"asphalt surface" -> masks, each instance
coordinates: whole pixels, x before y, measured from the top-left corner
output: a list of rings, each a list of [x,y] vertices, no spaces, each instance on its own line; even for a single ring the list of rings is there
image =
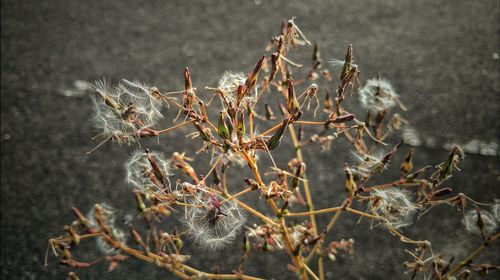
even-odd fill
[[[309,39],[320,43],[324,60],[342,57],[348,44],[353,44],[355,57],[363,80],[380,75],[390,80],[408,109],[403,115],[418,134],[405,134],[417,150],[415,162],[419,166],[438,164],[447,154],[446,148],[455,143],[466,145],[467,155],[462,171],[446,184],[480,201],[489,202],[500,197],[499,137],[500,133],[500,39],[500,5],[498,1],[392,1],[247,1],[243,2],[173,1],[163,2],[113,1],[1,1],[1,279],[65,279],[68,269],[59,266],[55,257],[49,258],[49,267],[42,266],[48,239],[62,233],[62,226],[73,219],[69,208],[76,206],[85,210],[104,200],[120,210],[122,217],[129,213],[134,200],[124,182],[123,164],[135,146],[106,145],[89,157],[84,154],[96,144],[90,138],[97,133],[92,126],[92,105],[87,94],[78,91],[78,81],[92,81],[105,77],[111,81],[136,78],[166,91],[179,90],[183,86],[182,70],[189,65],[196,86],[214,85],[225,70],[248,72],[263,53],[268,40],[279,31],[280,21],[293,17]],[[403,250],[408,247],[382,229],[370,230],[370,223],[352,217],[341,220],[331,239],[354,237],[356,253],[328,263],[327,276],[333,279],[407,279],[402,263],[410,258]],[[463,257],[481,241],[466,234],[454,209],[441,207],[405,231],[410,236],[429,238],[444,257]],[[343,182],[341,167],[349,160],[347,147],[341,143],[323,154],[317,149],[306,150],[305,157],[315,162],[309,170],[318,208],[338,205]],[[111,274],[103,264],[87,270],[77,270],[82,279],[169,279],[173,276],[164,270],[135,261],[129,261]],[[252,255],[244,272],[269,279],[287,279],[294,276],[287,268],[284,253]],[[240,243],[214,254],[188,245],[186,251],[196,255],[189,263],[209,271],[217,264],[221,271],[228,272],[239,263]],[[186,141],[179,132],[146,144],[169,155],[175,151],[194,152],[200,143]],[[500,247],[496,245],[485,253],[482,261],[499,265]],[[311,49],[293,53],[294,61],[309,60]],[[290,154],[290,146],[282,145],[276,153]],[[397,169],[385,173],[387,180],[397,177]],[[322,215],[319,224],[325,226],[330,217]],[[498,272],[486,278],[498,279]],[[202,163],[194,163],[195,167],[204,168]]]

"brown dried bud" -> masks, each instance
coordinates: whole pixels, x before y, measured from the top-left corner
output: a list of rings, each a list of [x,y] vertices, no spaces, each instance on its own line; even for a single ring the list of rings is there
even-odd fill
[[[288,80],[288,91],[287,110],[290,115],[294,116],[300,109],[300,105],[296,97],[294,85],[294,83],[292,79]]]
[[[406,174],[412,169],[413,165],[412,160],[414,152],[414,148],[410,149],[403,162],[401,165],[401,171],[404,173],[402,174]]]
[[[350,121],[352,121],[355,117],[355,115],[353,114],[349,114],[336,117],[334,116],[336,115],[332,114],[329,119],[325,122],[325,125],[334,124],[344,123]]]

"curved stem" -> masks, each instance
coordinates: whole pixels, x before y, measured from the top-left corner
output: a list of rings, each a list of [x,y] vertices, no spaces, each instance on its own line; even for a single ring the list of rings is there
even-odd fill
[[[483,250],[493,242],[499,238],[500,238],[500,232],[499,232],[489,238],[480,246],[475,250],[466,258],[459,263],[454,267],[447,273],[441,278],[446,279],[447,279],[448,276],[452,276],[456,274],[461,268],[469,264],[470,262],[481,254]]]
[[[156,131],[160,134],[164,134],[176,129],[180,128],[196,121],[197,120],[190,120],[168,128],[162,130]]]

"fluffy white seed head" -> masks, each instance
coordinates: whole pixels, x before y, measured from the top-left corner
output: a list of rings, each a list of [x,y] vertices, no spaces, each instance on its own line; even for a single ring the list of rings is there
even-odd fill
[[[239,85],[244,85],[246,80],[246,78],[244,74],[240,72],[235,73],[227,70],[219,80],[218,83],[218,88],[226,92],[235,92],[237,89]]]
[[[240,72],[236,72],[226,71],[223,75],[219,80],[218,84],[218,88],[222,90],[227,93],[226,97],[230,102],[235,103],[237,95],[237,90],[239,85],[244,85],[247,79],[245,75]],[[240,101],[240,107],[245,108],[250,105],[256,102],[258,90],[257,92],[257,85],[252,92],[246,94],[244,98]]]
[[[162,102],[152,94],[157,91],[157,88],[146,85],[137,81],[130,81],[123,79],[121,84],[119,84],[119,88],[121,91],[122,101],[126,104],[133,104],[137,109],[137,113],[140,117],[142,121],[144,121],[146,126],[152,125],[159,119],[164,118],[161,112]]]
[[[327,62],[330,64],[330,65],[333,72],[340,72],[342,69],[346,61],[337,59],[332,59]],[[358,67],[357,64],[351,63],[352,66],[357,68]]]
[[[398,101],[398,96],[392,86],[387,80],[383,79],[376,78],[374,79],[369,79],[359,93],[359,98],[363,106],[367,109],[374,111],[383,111],[390,108],[395,106]]]
[[[412,223],[414,215],[417,211],[415,204],[410,200],[408,192],[394,188],[390,188],[386,189],[374,189],[373,194],[376,198],[369,205],[373,214],[384,219],[385,224],[394,228],[400,228],[408,226]]]
[[[474,209],[466,213],[462,221],[467,231],[472,234],[482,236],[481,230],[478,224],[478,212]],[[494,213],[490,213],[489,211],[484,210],[480,210],[481,217],[483,224],[483,230],[485,235],[488,236],[495,232],[498,226],[498,220],[495,218]]]
[[[223,198],[205,192],[201,190],[190,199],[189,203],[195,205],[192,207],[186,207],[186,217],[185,224],[189,230],[189,234],[194,241],[201,247],[214,251],[220,249],[234,241],[239,231],[246,221],[246,217],[242,211],[234,201],[227,201],[223,203],[218,208],[217,203],[223,202]]]
[[[382,161],[384,157],[385,153],[382,149],[372,153],[366,153],[362,154],[353,150],[351,153],[354,160],[354,164],[352,165],[351,170],[354,174],[364,178],[369,176],[373,174],[381,172],[387,168],[387,163],[383,163]]]
[[[123,244],[125,244],[127,240],[126,241],[126,236],[124,231],[119,228],[115,226],[116,214],[116,209],[105,203],[101,203],[97,205],[99,205],[102,209],[103,215],[106,223],[112,230],[112,234],[114,239]],[[108,254],[117,253],[116,249],[109,245],[106,241],[101,238],[97,238],[96,241],[98,249],[104,254]],[[95,228],[100,228],[99,224],[95,216],[96,207],[92,207],[92,209],[87,213],[86,217],[89,222],[89,225]]]
[[[170,189],[171,185],[169,177],[173,175],[171,161],[164,158],[161,154],[154,152],[149,152],[149,157],[147,152],[141,151],[136,151],[130,158],[125,166],[127,174],[127,181],[130,185],[143,191],[150,190],[159,190],[159,186],[163,191],[163,187]],[[164,180],[164,184],[161,186],[156,185],[159,183],[158,179],[154,180],[155,176],[152,164],[148,158],[152,159],[158,167]]]
[[[158,89],[136,82],[125,80],[116,87],[112,89],[108,86],[105,80],[95,82],[94,89],[97,94],[92,97],[94,105],[95,117],[95,126],[102,131],[101,135],[121,143],[134,141],[135,134],[140,128],[153,126],[157,121],[163,117],[160,111],[162,102],[153,95]]]

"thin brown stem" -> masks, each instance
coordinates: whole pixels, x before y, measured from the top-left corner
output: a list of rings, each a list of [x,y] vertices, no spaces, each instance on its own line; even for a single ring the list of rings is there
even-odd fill
[[[196,121],[197,120],[189,120],[191,121],[187,121],[174,126],[172,126],[172,127],[157,131],[160,134],[164,134],[179,128],[183,127]]]
[[[450,269],[450,271],[443,276],[442,279],[448,279],[449,276],[453,276],[463,267],[468,265],[469,264],[476,258],[492,243],[496,240],[500,238],[500,232],[499,232],[489,238],[480,246],[475,250],[467,257],[455,266],[454,267]]]

